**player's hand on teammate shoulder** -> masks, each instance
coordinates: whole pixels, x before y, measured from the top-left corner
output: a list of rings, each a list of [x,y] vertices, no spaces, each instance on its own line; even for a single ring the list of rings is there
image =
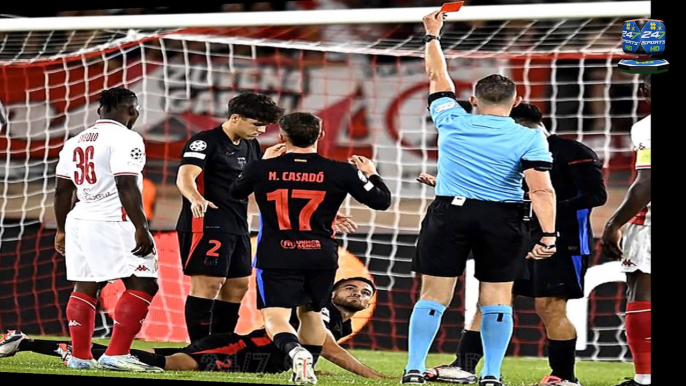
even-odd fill
[[[556,237],[542,237],[540,240],[527,255],[527,259],[536,259],[536,260],[548,258],[549,257],[556,253],[556,249],[555,245],[556,241]]]
[[[136,230],[135,235],[136,246],[131,252],[135,255],[141,257],[145,257],[152,254],[155,255],[157,254],[155,246],[154,240],[149,230],[145,228],[141,228]]]
[[[352,216],[348,216],[338,212],[335,218],[334,225],[334,232],[338,234],[348,233],[352,233],[357,230],[358,226],[352,219]]]
[[[349,161],[354,166],[368,177],[372,175],[378,174],[375,164],[367,158],[363,156],[353,155]]]
[[[263,155],[263,159],[267,159],[274,158],[278,157],[286,153],[286,149],[285,144],[281,143],[277,144],[267,148],[264,153]]]
[[[212,209],[217,209],[218,207],[213,203],[203,198],[195,200],[191,200],[191,211],[194,218],[199,218],[204,217],[204,215],[207,211],[208,207]]]
[[[54,244],[56,251],[62,255],[66,254],[65,253],[65,233],[63,232],[57,232],[55,238]]]
[[[422,172],[417,178],[416,180],[419,182],[429,186],[434,187],[436,186],[436,177],[427,173]]]

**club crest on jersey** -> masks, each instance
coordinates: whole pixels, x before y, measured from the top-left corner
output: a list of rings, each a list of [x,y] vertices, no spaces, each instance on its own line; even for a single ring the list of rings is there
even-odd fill
[[[237,161],[241,169],[245,167],[246,161],[245,157],[237,157]]]
[[[133,148],[130,153],[131,157],[135,160],[141,160],[144,154],[143,151],[139,148]]]
[[[202,151],[206,149],[207,148],[207,144],[205,141],[199,140],[195,140],[189,145],[189,149],[193,151]]]

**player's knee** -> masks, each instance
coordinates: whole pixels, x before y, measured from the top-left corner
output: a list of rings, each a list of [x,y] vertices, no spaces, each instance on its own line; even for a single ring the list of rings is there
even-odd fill
[[[565,299],[557,298],[547,298],[535,298],[535,309],[538,315],[544,320],[549,320],[566,317],[566,305],[567,303]]]
[[[220,297],[222,300],[240,302],[249,289],[250,277],[227,279],[223,284],[220,291]]]
[[[213,299],[217,296],[222,288],[226,279],[218,277],[194,276],[191,279],[190,295],[198,297]]]
[[[166,357],[165,370],[170,371],[192,371],[199,370],[199,365],[190,355],[179,353]]]

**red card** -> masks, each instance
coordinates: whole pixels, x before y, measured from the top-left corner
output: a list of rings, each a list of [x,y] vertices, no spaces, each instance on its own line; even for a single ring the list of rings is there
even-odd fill
[[[455,12],[459,11],[464,3],[464,1],[458,1],[456,2],[452,2],[443,4],[441,8],[440,12],[447,12],[445,13]]]

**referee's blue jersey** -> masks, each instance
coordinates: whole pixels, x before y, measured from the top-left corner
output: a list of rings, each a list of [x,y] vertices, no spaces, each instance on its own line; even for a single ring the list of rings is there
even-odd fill
[[[542,131],[525,127],[518,124],[510,117],[487,115],[474,115],[466,112],[452,97],[440,97],[430,104],[430,113],[438,134],[438,171],[435,191],[437,196],[455,196],[487,201],[506,202],[522,202],[524,195],[522,184],[524,169],[521,163],[526,161],[552,163],[552,156],[548,148],[548,144]]]

